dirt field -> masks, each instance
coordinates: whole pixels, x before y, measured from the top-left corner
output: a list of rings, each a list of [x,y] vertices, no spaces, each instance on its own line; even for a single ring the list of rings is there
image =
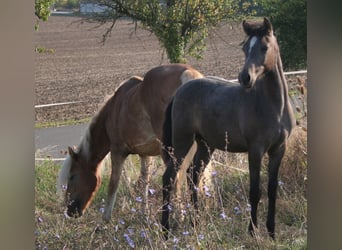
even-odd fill
[[[96,24],[80,23],[80,17],[56,16],[51,16],[47,22],[41,22],[39,30],[35,35],[34,45],[55,52],[35,53],[35,65],[36,105],[65,102],[78,101],[83,101],[77,104],[40,108],[36,108],[36,122],[42,122],[61,121],[71,119],[80,119],[93,116],[98,109],[98,104],[102,102],[106,94],[112,94],[120,82],[133,75],[138,75],[142,76],[153,67],[168,63],[167,59],[156,38],[149,32],[139,29],[135,33],[135,26],[128,20],[122,20],[117,22],[111,35],[104,45],[100,42],[106,26],[96,28]],[[212,32],[207,41],[207,49],[202,60],[189,59],[188,63],[192,65],[206,75],[214,75],[230,79],[236,79],[244,59],[240,44],[245,39],[240,23],[223,25]]]

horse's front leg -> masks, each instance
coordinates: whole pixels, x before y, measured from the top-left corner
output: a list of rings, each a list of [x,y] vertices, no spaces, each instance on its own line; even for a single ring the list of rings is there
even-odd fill
[[[148,156],[140,156],[141,166],[140,177],[139,175],[138,184],[139,190],[143,190],[143,199],[142,210],[144,214],[148,211],[148,194],[150,179],[150,168],[152,161],[152,157]]]
[[[111,218],[111,214],[115,203],[117,191],[121,175],[123,164],[127,156],[122,154],[119,155],[115,153],[111,153],[111,158],[112,168],[110,182],[108,188],[108,194],[106,203],[104,211],[103,218],[104,222],[109,222]]]
[[[248,153],[249,171],[250,179],[250,183],[249,198],[251,206],[251,219],[248,230],[251,235],[254,236],[254,227],[257,227],[257,210],[259,201],[261,196],[260,183],[260,175],[261,163],[263,155],[263,150],[260,149],[260,147],[256,146],[255,147],[250,149]]]
[[[269,235],[272,239],[275,239],[275,208],[277,192],[278,180],[278,175],[279,167],[285,151],[285,146],[281,146],[281,147],[269,151],[268,153],[269,157],[268,170],[268,213],[267,220],[266,224]]]

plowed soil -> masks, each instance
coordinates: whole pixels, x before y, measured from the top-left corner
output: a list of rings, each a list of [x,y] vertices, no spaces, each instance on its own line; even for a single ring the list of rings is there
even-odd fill
[[[89,23],[81,23],[81,17],[59,16],[51,16],[47,22],[42,22],[39,29],[35,34],[35,47],[45,49],[45,53],[35,53],[35,71],[36,105],[78,101],[81,103],[40,108],[36,108],[36,122],[49,122],[69,120],[76,120],[93,116],[98,111],[98,106],[104,99],[107,94],[112,94],[118,85],[127,78],[133,75],[143,76],[147,71],[156,66],[169,63],[166,56],[154,35],[147,31],[135,28],[134,24],[129,20],[119,20],[115,25],[111,35],[103,45],[101,41],[107,25],[101,26]],[[187,62],[206,75],[214,75],[229,79],[236,79],[239,71],[242,66],[244,59],[240,44],[245,39],[240,23],[225,23],[213,30],[207,40],[207,48],[201,61],[189,57]]]

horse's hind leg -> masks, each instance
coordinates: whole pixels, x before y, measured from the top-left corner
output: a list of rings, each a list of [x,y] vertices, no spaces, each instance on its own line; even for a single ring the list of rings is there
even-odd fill
[[[272,239],[275,239],[275,212],[276,196],[278,181],[278,175],[279,167],[285,151],[285,147],[280,147],[275,150],[271,150],[268,152],[269,156],[268,171],[268,205],[268,213],[267,220],[266,224],[269,235]]]
[[[194,157],[193,165],[190,166],[187,171],[187,176],[189,189],[191,193],[191,199],[193,203],[196,210],[198,209],[198,189],[200,178],[200,177],[208,163],[209,163],[210,159],[212,153],[207,145],[203,140],[199,139],[198,141],[197,139],[197,151]]]
[[[148,156],[140,156],[141,166],[140,177],[139,175],[138,184],[139,190],[143,190],[143,199],[142,210],[144,214],[148,211],[148,194],[150,179],[150,168],[152,161],[152,157]]]
[[[171,198],[171,194],[174,188],[175,184],[176,176],[179,170],[180,166],[182,162],[186,157],[193,144],[193,139],[192,141],[193,136],[191,134],[187,136],[182,134],[184,136],[177,137],[184,139],[179,141],[177,138],[173,138],[178,142],[176,147],[175,145],[173,149],[165,149],[163,155],[163,159],[165,163],[166,167],[163,177],[163,197],[162,218],[161,222],[163,229],[165,238],[168,238],[168,232],[170,227],[169,224],[169,216],[171,208],[171,204],[170,202]],[[187,138],[189,140],[183,140]]]
[[[108,188],[108,195],[106,205],[104,210],[103,219],[106,223],[110,221],[112,211],[115,203],[117,190],[119,183],[119,182],[121,175],[123,164],[127,156],[128,155],[120,155],[112,153],[111,152],[111,156],[112,168],[110,182]]]

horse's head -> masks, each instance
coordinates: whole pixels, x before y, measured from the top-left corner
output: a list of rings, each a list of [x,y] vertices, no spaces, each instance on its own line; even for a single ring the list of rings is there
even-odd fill
[[[263,21],[243,21],[243,27],[244,31],[248,37],[242,48],[245,55],[245,63],[242,70],[239,75],[239,80],[240,84],[246,88],[251,88],[259,78],[260,80],[266,73],[271,71],[274,69],[279,51],[275,36],[273,34],[273,29],[271,24],[269,20],[265,17]]]
[[[81,216],[92,200],[101,182],[101,178],[99,173],[90,166],[88,161],[78,153],[69,147],[68,149],[69,153],[68,157],[64,163],[63,167],[60,174],[59,179],[58,185],[63,186],[63,182],[66,187],[65,199],[67,206],[67,215],[71,217],[77,217]],[[66,172],[63,174],[62,172]]]

